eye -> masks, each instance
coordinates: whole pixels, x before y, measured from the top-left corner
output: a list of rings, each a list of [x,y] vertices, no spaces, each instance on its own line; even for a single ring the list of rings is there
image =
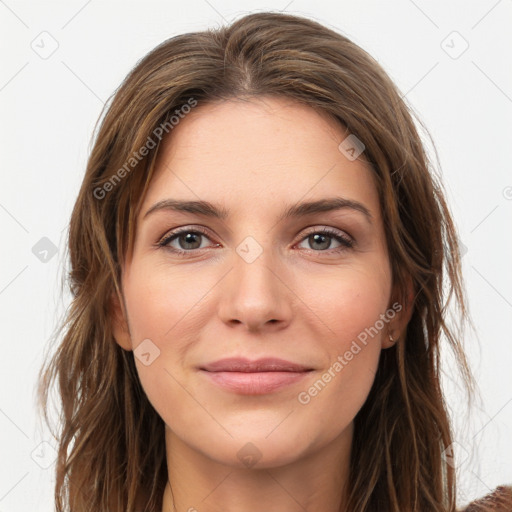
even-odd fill
[[[311,248],[306,248],[307,250],[311,250],[315,252],[328,252],[330,251],[339,252],[353,247],[354,243],[352,238],[340,231],[330,228],[321,228],[323,229],[311,231],[307,236],[303,238],[301,243],[307,242]],[[339,244],[338,247],[331,247],[333,239]]]
[[[205,230],[198,228],[190,229],[192,228],[184,228],[186,229],[177,230],[170,233],[156,244],[160,247],[164,247],[173,252],[181,254],[185,253],[189,253],[195,250],[203,249],[201,241],[201,238],[208,238],[207,233]],[[178,247],[170,245],[173,242],[177,242]],[[219,246],[221,244],[215,244],[215,246]]]
[[[174,253],[182,255],[206,248],[208,245],[202,245],[203,238],[211,241],[207,231],[198,227],[192,228],[184,228],[172,231],[162,238],[156,245],[164,248]],[[308,251],[319,252],[339,252],[353,247],[354,243],[353,239],[344,233],[335,229],[326,227],[321,229],[312,230],[306,236],[301,239],[301,244],[305,242],[309,244],[309,248],[302,247]],[[332,247],[333,239],[339,245],[336,247]],[[215,242],[214,247],[218,247],[221,245]],[[173,243],[178,245],[172,245]]]

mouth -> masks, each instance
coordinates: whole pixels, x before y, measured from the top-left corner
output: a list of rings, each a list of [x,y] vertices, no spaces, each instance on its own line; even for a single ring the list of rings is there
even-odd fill
[[[240,394],[251,395],[262,395],[277,391],[300,381],[312,372],[313,368],[282,359],[272,358],[266,358],[253,361],[243,358],[228,358],[204,365],[198,369],[214,384],[226,390]]]

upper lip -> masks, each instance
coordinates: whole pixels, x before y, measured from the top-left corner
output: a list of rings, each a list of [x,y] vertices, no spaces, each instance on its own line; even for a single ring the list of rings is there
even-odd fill
[[[246,358],[241,358],[236,357],[232,358],[226,358],[201,366],[200,369],[212,372],[293,372],[303,372],[312,370],[312,368],[286,360],[277,358],[263,358],[255,360],[250,360]]]

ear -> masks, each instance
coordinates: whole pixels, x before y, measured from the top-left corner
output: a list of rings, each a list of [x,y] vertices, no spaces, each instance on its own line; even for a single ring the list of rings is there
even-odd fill
[[[117,344],[127,351],[131,351],[133,349],[128,324],[126,318],[126,314],[123,307],[120,303],[119,299],[115,292],[111,293],[109,315],[111,323],[112,332]]]
[[[405,290],[400,290],[397,285],[394,287],[388,311],[394,311],[395,315],[389,322],[387,326],[387,330],[384,334],[382,341],[382,348],[389,348],[395,345],[397,341],[402,339],[406,336],[407,326],[412,316],[414,308],[414,288],[412,279],[409,275],[406,279]],[[395,341],[391,343],[390,334]]]

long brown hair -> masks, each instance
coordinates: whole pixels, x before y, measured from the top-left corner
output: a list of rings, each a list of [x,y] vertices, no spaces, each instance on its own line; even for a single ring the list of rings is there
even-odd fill
[[[113,340],[110,311],[112,293],[122,302],[120,270],[133,247],[135,220],[151,179],[160,140],[158,126],[172,136],[172,116],[185,105],[201,104],[235,97],[274,96],[293,99],[333,118],[365,144],[363,157],[373,168],[379,193],[395,288],[403,304],[407,299],[407,283],[413,282],[412,315],[405,335],[393,348],[382,351],[375,381],[366,402],[355,418],[347,510],[361,512],[451,512],[455,510],[455,469],[442,454],[452,443],[452,431],[440,383],[440,340],[452,349],[470,396],[473,382],[460,341],[460,328],[467,317],[456,232],[441,187],[414,122],[412,111],[386,73],[368,53],[345,37],[314,21],[286,14],[261,13],[244,16],[226,27],[176,36],[156,47],[132,69],[105,109],[70,222],[69,239],[71,305],[59,332],[64,332],[56,352],[41,370],[39,388],[40,402],[46,417],[48,394],[53,381],[57,381],[62,406],[56,474],[55,501],[57,510],[133,512],[139,507],[148,512],[160,512],[167,475],[163,422],[147,399],[139,381],[132,353],[122,350]],[[448,323],[446,314],[451,302],[460,322]]]

